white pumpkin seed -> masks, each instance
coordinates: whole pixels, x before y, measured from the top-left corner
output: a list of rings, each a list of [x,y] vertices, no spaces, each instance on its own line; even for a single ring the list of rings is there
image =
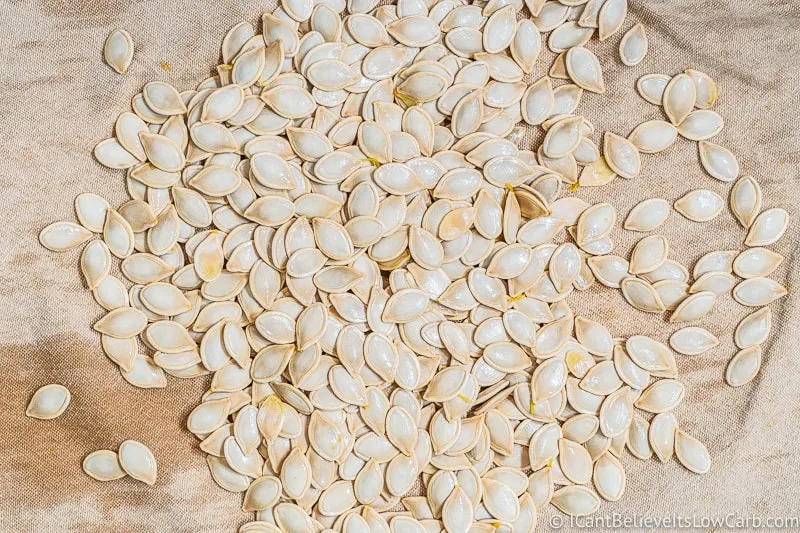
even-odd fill
[[[132,440],[127,440],[120,445],[118,453],[119,463],[121,467],[130,477],[143,482],[149,485],[153,485],[157,477],[157,465],[156,460],[150,449],[138,441]]]
[[[698,110],[690,113],[681,123],[678,128],[678,132],[684,137],[690,140],[698,141],[707,140],[715,136],[721,131],[724,126],[724,121],[722,117],[715,112],[707,110]]]
[[[668,412],[658,414],[651,420],[648,435],[648,441],[653,451],[661,462],[665,462],[672,458],[674,451],[675,439],[678,429],[678,425],[674,415]]]
[[[692,294],[679,303],[669,320],[673,323],[696,320],[705,316],[711,311],[716,299],[715,293],[708,290]]]
[[[731,188],[729,204],[732,213],[745,228],[750,228],[761,208],[762,198],[761,188],[756,180],[751,176],[742,176]]]
[[[641,97],[650,103],[657,105],[662,105],[663,99],[663,95],[667,85],[670,81],[672,77],[661,74],[649,74],[643,76],[637,80],[637,90]]]
[[[665,113],[673,125],[678,126],[683,122],[693,109],[696,97],[696,93],[695,86],[691,78],[685,74],[679,74],[671,79],[667,84],[664,90],[662,99]]]
[[[696,97],[695,106],[701,109],[708,109],[713,106],[718,96],[718,92],[716,84],[710,76],[700,71],[686,68],[685,72],[692,80],[695,86],[696,92]]]
[[[634,247],[631,253],[629,272],[635,275],[651,272],[663,264],[667,257],[669,249],[669,244],[666,238],[660,235],[653,235],[641,239]]]
[[[121,468],[117,453],[110,450],[98,450],[87,455],[83,462],[82,466],[85,473],[94,479],[101,481],[112,481],[127,476],[126,472]]]
[[[66,411],[71,399],[71,394],[67,388],[58,384],[50,384],[39,388],[34,394],[30,401],[26,410],[26,416],[43,420],[50,420],[58,417]]]
[[[756,345],[741,350],[729,361],[725,374],[725,379],[728,384],[734,387],[739,387],[753,380],[760,370],[762,359],[761,347]]]
[[[641,202],[634,207],[630,212],[624,223],[624,228],[628,230],[644,232],[648,232],[657,228],[666,221],[670,214],[671,210],[669,203],[666,200],[658,198],[653,198]]]
[[[525,92],[521,101],[521,110],[524,121],[531,125],[539,125],[550,116],[554,103],[554,95],[551,81],[549,77],[544,77],[539,80],[528,87]]]
[[[598,59],[592,52],[585,48],[579,45],[568,48],[565,58],[565,64],[567,72],[569,76],[575,84],[584,89],[596,93],[605,93],[605,88],[602,70]]]
[[[676,351],[682,354],[692,356],[701,354],[719,345],[719,339],[703,327],[685,327],[673,333],[669,340],[670,346]]]
[[[728,182],[736,180],[739,175],[739,165],[735,156],[727,149],[719,145],[706,141],[700,141],[698,145],[702,165],[708,174],[721,181]]]
[[[120,74],[124,74],[129,67],[133,57],[134,49],[133,41],[129,33],[122,29],[115,29],[107,36],[104,46],[104,58],[107,64]]]
[[[600,41],[604,40],[618,31],[621,27],[627,15],[627,0],[607,0],[602,6],[599,11],[598,18],[598,27]]]
[[[710,456],[706,448],[700,441],[680,430],[675,431],[675,454],[679,461],[689,470],[698,474],[706,474],[710,469]]]
[[[600,499],[589,489],[580,485],[571,485],[560,488],[552,494],[551,503],[561,511],[570,516],[584,516],[589,515],[597,511],[600,505]]]
[[[767,337],[771,329],[772,317],[770,309],[765,307],[754,312],[745,317],[737,326],[734,335],[736,345],[741,349],[752,347],[761,344]]]
[[[603,149],[607,164],[615,173],[624,178],[631,179],[639,175],[641,168],[641,162],[639,153],[637,147],[630,141],[611,132],[606,132],[604,138],[604,147]]]
[[[784,209],[778,208],[773,208],[764,211],[756,217],[749,229],[744,243],[748,246],[765,246],[776,243],[784,234],[788,226],[788,221],[789,215]]]
[[[735,300],[743,305],[754,307],[760,307],[768,304],[786,295],[788,291],[785,287],[770,278],[758,277],[754,277],[745,280],[736,285],[733,290],[733,296]]]
[[[711,190],[703,189],[699,189],[688,193],[679,199],[675,201],[674,208],[682,215],[690,220],[697,222],[706,222],[714,219],[721,211],[724,206],[724,201],[720,196]]]
[[[620,60],[627,66],[634,66],[639,64],[644,58],[648,51],[648,41],[643,24],[639,23],[626,32],[620,42],[619,49]]]
[[[665,121],[657,120],[651,120],[643,123],[637,126],[629,136],[629,139],[640,152],[651,154],[660,152],[672,145],[677,138],[678,130],[672,124]]]

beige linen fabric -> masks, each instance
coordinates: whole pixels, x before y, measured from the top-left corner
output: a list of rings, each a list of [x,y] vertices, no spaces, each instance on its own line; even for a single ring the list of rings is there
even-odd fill
[[[127,198],[122,172],[102,168],[90,155],[95,143],[111,135],[114,121],[145,82],[159,78],[186,90],[210,74],[219,57],[219,44],[228,28],[242,20],[258,21],[261,11],[274,7],[274,2],[100,1],[17,0],[0,3],[0,244],[0,358],[3,375],[0,397],[0,531],[230,532],[250,517],[240,512],[240,496],[225,492],[213,484],[195,438],[185,430],[185,418],[209,382],[170,379],[167,389],[143,391],[129,385],[103,353],[91,326],[103,313],[84,286],[78,270],[79,250],[57,255],[38,246],[37,233],[53,220],[74,220],[73,197],[92,190],[118,205]],[[635,95],[635,79],[648,72],[676,73],[690,66],[712,74],[721,88],[716,110],[725,117],[726,128],[715,140],[736,152],[744,173],[754,174],[764,190],[764,207],[784,207],[794,216],[789,232],[774,248],[787,259],[774,276],[794,292],[773,306],[774,323],[760,375],[750,384],[735,390],[722,384],[725,365],[734,352],[732,329],[749,310],[724,297],[703,324],[719,336],[723,344],[700,357],[679,357],[680,378],[688,385],[685,400],[676,413],[682,427],[707,444],[714,462],[707,476],[695,476],[674,462],[664,465],[623,456],[629,482],[622,501],[602,504],[600,514],[668,516],[672,514],[723,517],[728,514],[772,516],[800,515],[800,371],[800,326],[798,256],[800,134],[798,128],[800,73],[800,4],[792,0],[753,1],[747,0],[631,0],[631,14],[623,29],[643,21],[650,40],[650,53],[639,67],[623,67],[616,54],[621,33],[600,44],[595,38],[588,46],[601,56],[607,87],[605,96],[585,94],[579,110],[597,125],[596,143],[606,129],[625,135],[639,122],[662,117],[660,110]],[[652,196],[673,200],[696,188],[710,188],[727,198],[728,186],[705,175],[698,162],[696,144],[681,139],[663,155],[643,156],[642,177],[575,193],[591,202],[612,199],[622,219],[635,203]],[[114,448],[130,437],[149,445],[159,460],[159,482],[152,488],[129,479],[103,484],[83,475],[80,464],[89,451]],[[727,210],[712,222],[698,225],[673,214],[660,231],[670,238],[671,257],[691,266],[706,251],[740,248],[744,233]],[[645,332],[665,341],[676,328],[657,316],[641,314],[626,305],[618,291],[597,286],[571,299],[578,313],[600,317],[617,337]],[[34,389],[51,382],[65,384],[74,395],[64,416],[47,422],[25,418],[24,409]],[[129,72],[121,77],[102,63],[102,44],[110,29],[128,29],[137,47]],[[617,253],[626,254],[641,235],[616,229]],[[547,531],[552,508],[540,513],[541,529]],[[540,75],[553,57],[548,52],[540,63]],[[172,71],[161,70],[160,62],[169,62]]]

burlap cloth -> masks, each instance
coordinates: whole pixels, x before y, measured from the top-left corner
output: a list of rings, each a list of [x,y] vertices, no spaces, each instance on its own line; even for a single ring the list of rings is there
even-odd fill
[[[212,481],[195,438],[185,430],[185,418],[209,383],[171,379],[165,390],[142,391],[129,385],[103,353],[90,325],[103,314],[79,276],[78,250],[58,255],[39,247],[36,234],[53,220],[74,220],[73,198],[83,191],[97,192],[116,205],[127,199],[122,172],[102,168],[90,155],[94,144],[111,135],[114,121],[146,81],[163,79],[182,89],[193,88],[218,61],[220,41],[229,27],[242,20],[258,21],[261,11],[274,7],[274,2],[104,1],[6,1],[0,4],[0,177],[3,209],[0,213],[0,355],[2,378],[0,397],[0,531],[229,532],[250,517],[240,511],[241,497],[219,489]],[[580,109],[602,132],[608,129],[626,135],[639,122],[662,117],[660,110],[635,95],[635,79],[648,72],[676,73],[690,66],[712,74],[722,93],[715,109],[725,117],[726,129],[715,139],[737,153],[743,172],[755,175],[764,190],[764,207],[784,207],[795,217],[786,236],[773,248],[787,258],[774,277],[794,290],[790,296],[773,305],[774,319],[761,373],[752,383],[736,390],[723,384],[724,365],[735,351],[731,331],[748,310],[724,297],[703,324],[720,337],[722,345],[698,358],[680,357],[678,366],[688,394],[677,412],[681,426],[707,443],[714,462],[710,474],[696,477],[674,462],[638,461],[627,454],[622,458],[629,477],[622,501],[603,504],[600,514],[723,517],[731,513],[769,517],[800,515],[800,400],[798,286],[798,181],[800,82],[800,4],[791,0],[756,2],[748,0],[633,0],[625,30],[638,20],[646,25],[651,51],[639,67],[625,68],[616,55],[620,35],[588,45],[601,56],[608,92],[603,96],[585,94]],[[612,198],[622,218],[638,201],[656,196],[672,200],[695,188],[709,188],[727,197],[728,186],[705,175],[698,162],[696,144],[681,139],[663,155],[643,157],[643,175],[634,181],[620,180],[598,190],[580,190],[577,194],[592,202]],[[81,472],[82,458],[92,450],[116,447],[130,437],[148,444],[159,460],[159,479],[153,488],[129,479],[101,484]],[[696,224],[674,214],[660,230],[670,238],[671,257],[691,266],[706,251],[739,248],[744,234],[727,210],[711,223]],[[644,332],[665,340],[676,327],[627,307],[618,291],[597,286],[572,299],[578,312],[601,317],[618,336]],[[67,413],[48,423],[24,417],[25,407],[34,389],[51,382],[66,384],[74,396]],[[110,29],[127,28],[136,43],[135,57],[128,73],[122,77],[102,63],[102,44]],[[618,253],[626,254],[639,235],[617,230]],[[546,531],[553,509],[540,513],[540,526]],[[172,71],[161,70],[160,62],[169,62]]]

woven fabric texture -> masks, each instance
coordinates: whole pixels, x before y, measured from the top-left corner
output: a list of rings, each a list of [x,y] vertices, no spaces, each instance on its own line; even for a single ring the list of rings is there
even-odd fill
[[[37,244],[38,231],[55,220],[74,220],[73,199],[79,192],[95,191],[117,206],[127,199],[123,172],[104,168],[91,157],[95,143],[112,135],[114,121],[146,81],[163,80],[187,90],[212,73],[225,32],[242,19],[257,23],[262,11],[274,8],[274,0],[249,2],[16,0],[0,3],[0,191],[0,303],[0,359],[4,375],[0,407],[4,417],[0,439],[0,530],[19,532],[230,532],[252,516],[240,512],[241,496],[225,492],[213,484],[195,438],[185,429],[185,418],[208,385],[208,380],[170,380],[166,390],[138,390],[128,384],[101,351],[100,340],[90,327],[103,313],[83,284],[78,267],[79,250],[56,255]],[[722,345],[698,357],[679,356],[678,369],[688,393],[676,414],[681,426],[707,444],[714,462],[710,474],[694,476],[675,462],[640,461],[626,453],[622,460],[628,474],[626,494],[616,503],[603,503],[599,513],[648,516],[800,515],[800,491],[794,490],[800,475],[800,332],[798,249],[800,134],[797,111],[800,106],[800,3],[790,0],[755,2],[747,0],[632,0],[624,31],[641,20],[650,40],[650,53],[638,67],[624,67],[617,56],[622,32],[601,43],[595,39],[588,45],[602,60],[607,88],[606,95],[584,94],[579,110],[596,125],[595,142],[606,129],[625,135],[643,121],[663,117],[660,109],[645,102],[635,92],[635,79],[649,72],[675,74],[690,66],[711,74],[721,88],[716,110],[725,118],[725,129],[715,140],[736,153],[744,173],[755,175],[764,190],[764,207],[784,207],[793,217],[788,233],[773,248],[787,258],[774,276],[794,292],[772,306],[774,317],[761,372],[753,382],[736,390],[723,384],[724,365],[735,352],[732,329],[749,311],[729,298],[721,298],[711,315],[699,323],[719,336]],[[708,188],[728,198],[729,185],[708,177],[699,164],[696,143],[680,139],[667,152],[644,157],[641,177],[574,193],[590,202],[613,201],[622,219],[637,202],[654,196],[673,200],[696,188]],[[670,257],[690,267],[707,251],[742,248],[744,232],[727,210],[713,221],[699,225],[674,214],[659,231],[670,239]],[[678,327],[627,306],[619,291],[597,285],[569,300],[576,312],[605,322],[616,337],[644,333],[664,341]],[[159,479],[153,488],[129,479],[104,484],[90,479],[81,470],[82,459],[94,449],[114,449],[129,437],[146,443],[159,459]],[[47,422],[26,418],[23,411],[34,390],[48,383],[62,383],[72,391],[72,403],[63,417]],[[124,28],[132,34],[137,49],[129,73],[119,76],[102,62],[102,45],[112,28]],[[614,229],[617,254],[626,255],[641,235]],[[546,51],[540,60],[539,76],[549,68],[553,55]],[[538,515],[544,531],[555,512],[551,507]],[[542,135],[530,131],[524,142],[538,142]]]

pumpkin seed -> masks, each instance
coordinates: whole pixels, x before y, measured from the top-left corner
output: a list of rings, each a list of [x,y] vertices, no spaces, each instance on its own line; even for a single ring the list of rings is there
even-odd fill
[[[788,226],[788,213],[784,210],[780,208],[774,208],[764,211],[756,217],[749,229],[744,243],[748,246],[765,246],[776,243],[784,234]]]
[[[646,36],[644,27],[640,22],[626,32],[620,42],[619,49],[620,60],[627,66],[633,66],[637,65],[643,60],[647,53],[648,49],[648,40]]]
[[[87,455],[83,462],[82,466],[85,473],[91,477],[99,481],[112,481],[127,476],[126,472],[121,468],[117,453],[110,450],[98,450]]]
[[[627,15],[627,0],[606,0],[600,9],[598,16],[598,21],[599,37],[601,41],[616,33],[621,27]]]
[[[104,46],[104,58],[107,64],[120,74],[124,74],[129,67],[133,57],[134,49],[133,41],[129,33],[122,29],[115,29],[107,36]]]
[[[761,344],[767,337],[771,328],[772,316],[770,309],[765,307],[754,312],[745,317],[737,326],[734,335],[736,345],[741,349],[747,348]]]
[[[665,200],[658,198],[653,198],[641,202],[634,207],[630,212],[624,223],[624,228],[628,230],[644,232],[648,232],[654,230],[666,221],[670,214],[671,210],[669,203]]]
[[[120,445],[118,453],[119,463],[126,474],[135,479],[143,482],[149,485],[153,485],[157,477],[157,465],[156,460],[150,449],[138,441],[132,440],[127,440]]]
[[[657,105],[662,105],[663,97],[666,88],[672,77],[661,74],[649,74],[641,77],[637,81],[637,90],[641,97],[650,103]]]
[[[676,351],[682,354],[692,356],[701,354],[718,345],[719,341],[713,334],[704,328],[700,327],[685,327],[673,333],[669,340],[670,346]]]
[[[584,89],[596,93],[605,93],[605,88],[602,71],[599,61],[593,53],[584,47],[578,45],[569,48],[565,57],[565,64],[567,72],[569,76],[575,84]]]
[[[667,84],[663,93],[663,104],[665,113],[674,126],[678,126],[684,121],[693,109],[696,97],[696,93],[695,86],[691,78],[686,74],[679,74],[671,79]]]
[[[757,181],[751,176],[742,176],[731,188],[729,204],[732,213],[745,228],[750,228],[753,222],[761,209],[762,197],[761,189]]]
[[[698,222],[705,222],[714,219],[721,211],[724,205],[722,198],[713,191],[701,189],[689,192],[675,202],[675,210],[690,220]]]
[[[673,456],[675,447],[675,439],[678,429],[678,424],[673,414],[668,412],[658,414],[651,420],[648,435],[648,440],[651,448],[661,462],[666,462]]]
[[[710,457],[708,451],[700,441],[680,430],[675,431],[675,454],[681,464],[691,471],[698,474],[703,474],[708,472],[710,468]]]
[[[736,285],[733,290],[733,296],[735,300],[743,305],[754,307],[759,307],[770,303],[786,295],[789,291],[777,282],[769,278],[761,277],[754,277],[745,280]]]
[[[641,162],[638,150],[632,142],[611,132],[606,132],[604,139],[604,154],[608,165],[615,173],[624,178],[631,179],[635,177],[640,173],[641,167]]]
[[[629,272],[635,275],[648,273],[659,267],[666,260],[669,249],[669,244],[666,238],[660,235],[653,235],[641,239],[634,247],[631,253]]]
[[[727,149],[719,145],[706,141],[700,141],[698,145],[699,147],[700,158],[704,169],[713,177],[721,181],[728,182],[736,180],[739,175],[739,165],[735,156]]]
[[[708,109],[713,106],[718,96],[718,92],[716,84],[710,76],[700,71],[686,68],[685,72],[692,80],[695,86],[696,92],[696,97],[695,106],[701,109]]]
[[[39,388],[34,394],[30,401],[26,410],[26,416],[39,419],[46,420],[57,418],[66,411],[71,399],[71,394],[67,388],[58,384],[51,384]]]
[[[672,145],[677,138],[678,130],[670,123],[659,120],[652,120],[641,124],[636,127],[630,135],[629,139],[640,152],[650,154],[662,151]]]
[[[600,499],[589,489],[580,485],[571,485],[560,488],[552,494],[551,503],[564,513],[573,516],[584,516],[589,515],[597,511],[600,505]]]
[[[753,380],[761,368],[762,355],[760,346],[750,346],[752,347],[742,349],[730,360],[725,373],[725,379],[728,384],[734,387],[739,387]]]
[[[763,247],[754,247],[744,251],[737,256],[733,263],[733,270],[737,276],[744,278],[761,277],[769,276],[783,261],[783,256]]]
[[[696,141],[707,140],[715,136],[721,131],[724,126],[724,120],[720,115],[712,111],[706,110],[698,110],[690,113],[678,127],[678,132],[687,139]]]

